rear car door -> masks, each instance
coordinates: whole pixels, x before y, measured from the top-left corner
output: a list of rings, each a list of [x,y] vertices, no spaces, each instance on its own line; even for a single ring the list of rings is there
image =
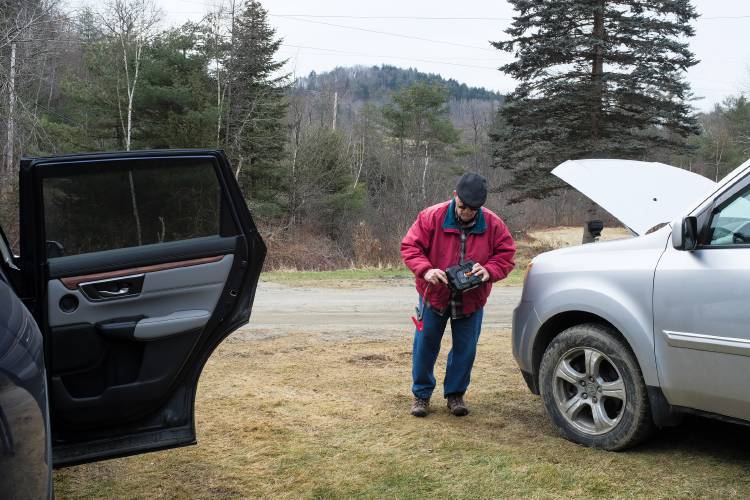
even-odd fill
[[[224,154],[217,151],[190,150],[137,152],[26,159],[21,163],[21,270],[28,288],[23,294],[42,331],[47,366],[54,464],[60,466],[192,444],[196,441],[194,419],[195,390],[204,363],[223,338],[248,321],[266,248],[258,233]]]

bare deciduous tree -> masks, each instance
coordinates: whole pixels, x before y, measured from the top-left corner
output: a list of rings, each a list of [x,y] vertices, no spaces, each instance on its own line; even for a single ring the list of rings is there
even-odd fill
[[[50,42],[57,38],[63,18],[57,13],[57,0],[21,0],[3,6],[0,10],[0,94],[2,98],[0,105],[0,115],[4,120],[5,129],[2,158],[0,173],[1,184],[15,183],[17,168],[17,158],[23,149],[26,124],[33,130],[36,123],[36,103],[44,76],[37,68],[43,66],[48,55],[55,48]]]
[[[123,99],[121,95],[120,72],[118,75],[116,88],[118,112],[126,151],[130,150],[133,125],[133,104],[139,77],[139,73],[144,46],[155,36],[157,26],[161,18],[161,13],[152,0],[109,0],[98,15],[98,19],[103,28],[106,35],[111,37],[120,55],[124,77],[125,103],[126,109],[123,113]],[[132,172],[129,176],[133,214],[135,218],[139,245],[142,244],[142,233]]]
[[[15,0],[10,2],[3,2],[0,8],[0,222],[12,246],[17,249],[18,238],[17,195],[18,169],[18,158],[25,153],[38,151],[41,143],[50,149],[54,147],[40,121],[40,101],[45,101],[43,94],[48,94],[51,83],[50,74],[62,64],[60,55],[65,51],[66,43],[57,43],[65,34],[67,18],[58,11],[57,0]]]
[[[729,125],[725,116],[718,113],[712,113],[701,116],[700,122],[705,140],[708,141],[712,151],[712,159],[714,166],[714,180],[718,182],[720,173],[720,168],[724,154],[732,139]]]
[[[124,140],[125,149],[130,151],[133,122],[133,104],[138,81],[143,48],[156,33],[156,28],[162,17],[162,13],[156,6],[153,0],[109,0],[99,14],[98,18],[107,35],[113,38],[120,53],[125,82],[126,102],[126,111],[122,111],[122,99],[118,99],[118,108]],[[120,90],[119,79],[118,79],[118,98]]]
[[[236,0],[228,0],[216,6],[198,25],[203,27],[203,49],[210,56],[209,71],[215,82],[217,111],[215,143],[217,148],[222,146],[222,134],[224,134],[223,146],[228,142],[228,119],[227,111],[231,103],[231,61],[233,52],[234,20],[237,4]]]

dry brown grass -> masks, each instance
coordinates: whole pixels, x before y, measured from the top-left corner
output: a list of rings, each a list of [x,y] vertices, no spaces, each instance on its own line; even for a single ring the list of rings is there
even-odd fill
[[[541,242],[546,243],[555,248],[570,246],[580,245],[582,239],[583,231],[582,227],[563,226],[531,231],[529,232],[529,236],[534,239]],[[605,227],[601,236],[601,241],[608,241],[631,237],[630,231],[623,227]]]
[[[515,235],[517,250],[516,257],[517,269],[524,269],[526,264],[538,254],[563,247],[580,245],[583,233],[582,227],[563,226],[531,231]],[[627,229],[620,227],[605,227],[601,237],[601,241],[607,241],[631,237],[631,233]]]
[[[434,412],[425,420],[408,416],[411,339],[406,335],[393,340],[333,339],[303,333],[256,341],[248,331],[225,342],[208,362],[198,391],[197,418],[199,445],[56,471],[55,485],[58,498],[172,498],[275,497],[288,498],[409,497],[426,496],[483,498],[502,496],[567,497],[571,496],[702,497],[750,496],[750,430],[697,418],[676,429],[663,431],[645,445],[625,453],[610,453],[579,447],[558,437],[545,416],[540,399],[528,393],[512,358],[508,331],[484,331],[468,399],[473,412],[462,420],[448,415],[441,397],[434,398]],[[449,343],[446,339],[436,373],[442,374]]]

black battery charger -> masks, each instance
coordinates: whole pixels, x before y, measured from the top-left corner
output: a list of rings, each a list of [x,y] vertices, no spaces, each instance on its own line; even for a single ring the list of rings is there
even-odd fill
[[[464,292],[476,288],[482,283],[482,279],[480,275],[471,272],[475,264],[475,261],[468,261],[463,264],[450,267],[445,270],[450,285],[455,291]]]

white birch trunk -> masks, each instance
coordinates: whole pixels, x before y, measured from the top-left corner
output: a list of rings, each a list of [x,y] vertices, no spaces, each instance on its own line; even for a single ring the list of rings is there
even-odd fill
[[[5,172],[9,180],[13,181],[14,171],[14,143],[15,139],[14,135],[15,121],[15,102],[16,98],[15,91],[16,44],[12,42],[11,49],[10,70],[8,86],[9,90],[9,103],[8,114],[7,137],[5,165]]]
[[[425,152],[423,161],[424,165],[422,177],[422,192],[423,200],[425,201],[427,200],[426,191],[426,178],[430,159],[429,154],[429,148],[428,144],[425,144]]]

